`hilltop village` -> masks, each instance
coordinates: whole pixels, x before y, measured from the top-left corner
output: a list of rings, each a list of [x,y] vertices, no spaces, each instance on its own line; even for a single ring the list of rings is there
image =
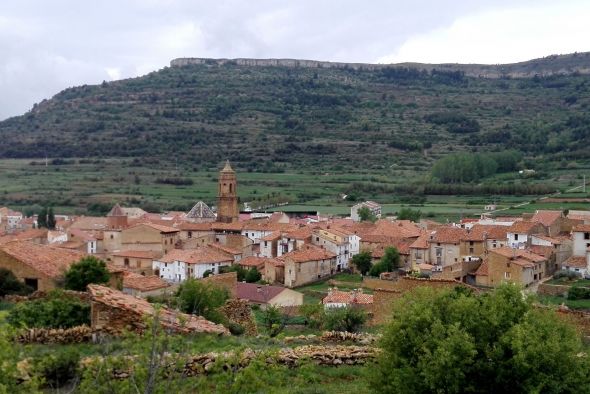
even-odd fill
[[[442,224],[430,221],[415,222],[382,217],[380,204],[368,201],[352,206],[350,218],[338,218],[319,215],[292,217],[282,212],[266,213],[240,213],[238,201],[238,177],[228,161],[219,173],[218,198],[216,211],[199,200],[189,212],[150,213],[138,208],[115,205],[105,217],[57,215],[54,229],[38,228],[38,217],[27,217],[6,207],[0,208],[0,268],[6,268],[34,290],[46,291],[55,288],[65,269],[85,255],[93,255],[108,263],[109,270],[122,278],[122,292],[134,295],[158,294],[191,278],[199,279],[221,274],[229,267],[237,265],[248,270],[255,269],[264,283],[285,288],[295,288],[329,278],[340,272],[356,272],[357,268],[351,262],[354,255],[368,251],[373,262],[379,262],[388,248],[394,247],[400,255],[399,266],[392,272],[381,273],[381,279],[395,280],[404,276],[453,281],[484,287],[495,287],[508,280],[536,291],[538,285],[558,271],[570,271],[582,277],[590,276],[590,212],[539,211],[519,217],[499,217],[483,216],[477,219],[464,219],[460,223]],[[359,212],[363,209],[370,220],[362,221]]]

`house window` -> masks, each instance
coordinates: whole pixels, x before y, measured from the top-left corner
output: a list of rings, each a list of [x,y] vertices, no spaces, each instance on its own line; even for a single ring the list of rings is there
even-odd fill
[[[519,237],[517,236],[520,234],[515,234],[514,237],[515,241],[518,241]]]
[[[128,258],[124,258],[124,265],[125,267],[129,267],[130,262]]]
[[[34,291],[38,290],[38,279],[34,278],[26,278],[24,279],[25,285],[26,285],[33,289]]]
[[[506,265],[508,269],[509,268],[511,267],[511,263],[509,262],[508,261]]]
[[[494,242],[492,245],[493,248],[496,248],[497,246],[498,245]]]
[[[112,233],[110,236],[110,239],[114,239],[114,235]]]
[[[474,241],[470,241],[469,244],[471,246],[475,245],[474,244]]]
[[[506,279],[510,279],[511,277],[511,273],[509,272],[505,272],[504,274],[504,278]]]
[[[189,231],[188,234],[188,238],[192,238],[192,231]]]
[[[584,239],[586,240],[590,240],[590,234],[589,232],[585,232],[587,233],[584,233]]]
[[[469,253],[472,254],[474,253],[474,248],[472,247],[469,248]]]

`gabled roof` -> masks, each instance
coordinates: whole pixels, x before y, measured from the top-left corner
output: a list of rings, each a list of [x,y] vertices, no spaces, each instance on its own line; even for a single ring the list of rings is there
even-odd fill
[[[283,287],[277,286],[265,285],[261,285],[253,283],[248,283],[238,282],[236,288],[237,294],[237,298],[247,300],[252,302],[264,304],[270,301],[278,295],[287,289]]]
[[[563,267],[564,266],[575,268],[586,268],[587,266],[587,261],[585,256],[572,256],[562,263]]]
[[[161,233],[170,233],[179,232],[180,230],[176,228],[168,226],[153,223],[147,222],[143,222],[145,223],[138,223],[129,228],[130,229],[135,228],[141,226],[146,226],[158,231]]]
[[[203,201],[198,201],[187,214],[185,218],[198,219],[205,219],[205,218],[209,219],[216,218],[215,214],[210,207],[206,205]]]
[[[51,278],[56,278],[63,274],[72,264],[78,261],[86,255],[79,251],[55,247],[56,246],[41,245],[28,241],[14,241],[0,246],[0,250],[20,261],[24,264],[38,271]]]
[[[465,238],[467,232],[465,229],[453,226],[442,226],[431,232],[430,238],[430,242],[438,243],[453,244],[458,244],[461,239]]]
[[[430,238],[430,231],[423,231],[421,235],[409,246],[412,249],[428,249],[429,245],[428,241]]]
[[[495,253],[514,260],[521,258],[536,263],[546,261],[546,258],[544,257],[523,249],[516,249],[508,247],[500,247],[502,248],[493,249],[488,252],[491,253]]]
[[[276,258],[283,261],[291,260],[295,263],[302,263],[311,261],[315,261],[331,259],[336,257],[336,255],[322,248],[308,244],[304,244],[301,248],[288,253]]]
[[[507,236],[508,227],[500,225],[487,225],[475,224],[472,228],[468,230],[463,239],[463,240],[468,241],[482,241],[485,239],[501,240],[505,240]]]
[[[562,217],[563,213],[561,211],[539,210],[538,209],[531,219],[532,222],[540,223],[547,227],[551,226],[555,221]]]
[[[126,215],[118,203],[117,203],[106,216],[109,217],[115,217],[126,216]]]
[[[253,256],[249,256],[241,259],[237,264],[241,266],[250,267],[254,267],[258,269],[260,269],[264,268],[266,262],[270,262],[275,259],[265,257]]]
[[[171,285],[159,277],[155,275],[150,275],[146,276],[138,274],[131,272],[125,272],[123,279],[123,288],[128,288],[137,290],[142,291],[151,291],[166,288]]]
[[[160,253],[153,251],[130,250],[120,250],[122,251],[115,252],[111,254],[112,256],[121,257],[126,257],[144,259],[156,259],[159,257]]]
[[[212,243],[208,246],[214,248],[222,252],[226,253],[230,255],[240,255],[244,252],[242,250],[234,248],[224,245],[217,243]]]
[[[489,274],[488,275],[489,264],[487,259],[486,258],[483,262],[475,272],[474,274],[477,276],[488,276]]]
[[[512,233],[527,234],[534,229],[534,227],[539,225],[539,222],[525,221],[517,221],[512,224],[507,230],[508,233]]]
[[[590,224],[578,224],[580,225],[576,225],[572,230],[574,232],[590,232]]]
[[[93,230],[102,230],[107,228],[107,217],[98,217],[84,216],[75,219],[73,223],[70,225],[70,229]]]

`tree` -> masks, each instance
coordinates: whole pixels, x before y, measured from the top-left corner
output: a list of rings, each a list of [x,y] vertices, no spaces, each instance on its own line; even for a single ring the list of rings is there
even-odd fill
[[[90,284],[102,284],[107,283],[110,279],[110,274],[106,266],[105,262],[93,256],[88,256],[81,259],[79,262],[72,264],[65,274],[64,279],[64,286],[66,289],[78,291],[86,291],[87,285]]]
[[[224,316],[216,309],[223,305],[228,298],[230,297],[226,289],[209,283],[200,281],[193,279],[189,279],[181,284],[176,294],[179,300],[179,305],[181,310],[186,313],[201,316],[209,320],[217,323],[221,323],[225,322]]]
[[[256,268],[252,267],[247,272],[244,279],[248,283],[253,283],[257,282],[262,278],[261,274]]]
[[[360,221],[369,221],[374,223],[377,219],[377,218],[371,211],[368,207],[364,206],[360,208],[357,211]]]
[[[240,282],[244,281],[247,273],[248,271],[240,265],[234,264],[235,265],[220,267],[220,273],[236,272],[237,274],[237,280]]]
[[[25,295],[30,293],[34,290],[23,283],[24,282],[19,281],[11,271],[4,268],[0,268],[0,297],[4,297],[6,295],[10,295],[14,294],[19,295]]]
[[[394,303],[391,321],[385,329],[381,345],[382,352],[370,373],[370,385],[379,392],[387,393],[441,392],[450,393],[470,392],[477,393],[501,392],[522,393],[538,392],[549,393],[588,391],[590,384],[590,361],[585,352],[583,344],[575,329],[550,310],[543,310],[533,307],[531,299],[524,296],[518,286],[507,284],[487,294],[477,295],[468,289],[436,290],[424,287],[407,294]]]
[[[46,227],[50,230],[54,230],[56,226],[56,222],[53,210],[53,207],[49,207],[48,211],[47,212],[47,216]]]
[[[336,331],[340,331],[357,332],[367,320],[367,315],[365,311],[357,307],[352,307],[347,307],[333,308],[325,312],[324,319],[324,325],[327,330]]]
[[[415,222],[419,222],[422,214],[420,210],[413,210],[409,208],[404,208],[399,211],[399,212],[397,216],[397,219],[402,220],[409,220]]]
[[[37,227],[40,228],[47,228],[47,216],[48,212],[47,207],[42,207],[38,214],[37,221]]]
[[[384,256],[380,259],[381,260],[370,268],[369,274],[372,276],[378,277],[381,273],[386,272],[392,272],[400,267],[400,260],[399,253],[395,247],[387,247],[384,252]]]
[[[351,260],[352,263],[355,267],[362,275],[366,275],[371,268],[372,262],[372,257],[370,251],[363,251],[353,256]]]

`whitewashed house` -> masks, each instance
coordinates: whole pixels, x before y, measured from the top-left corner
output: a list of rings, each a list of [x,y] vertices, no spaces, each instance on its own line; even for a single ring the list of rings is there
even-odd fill
[[[189,278],[203,278],[205,272],[209,271],[215,274],[220,273],[220,268],[226,266],[231,266],[234,260],[232,256],[217,249],[206,246],[190,250],[173,249],[162,257],[153,261],[152,267],[155,273],[161,278],[167,281],[177,283],[183,282]]]

